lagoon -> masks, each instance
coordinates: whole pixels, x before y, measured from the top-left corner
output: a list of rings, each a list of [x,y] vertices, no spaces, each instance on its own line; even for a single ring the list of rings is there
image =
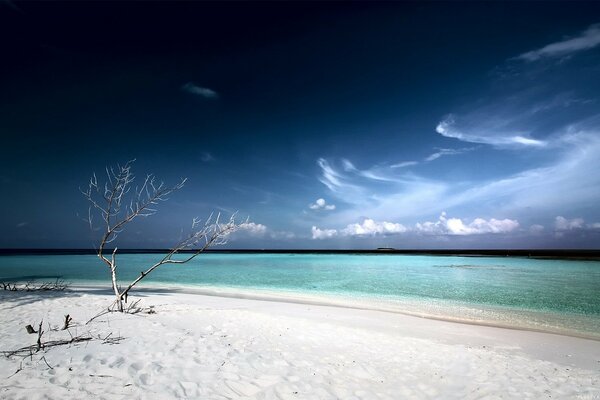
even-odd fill
[[[316,302],[351,307],[376,309],[471,323],[551,332],[600,339],[600,262],[510,257],[423,256],[383,254],[331,254],[205,253],[185,265],[163,265],[142,282],[143,287],[167,286],[234,296],[275,297],[304,302]],[[0,280],[22,281],[63,279],[73,285],[109,285],[109,271],[95,255],[0,255]],[[120,281],[124,284],[135,278],[140,271],[160,258],[161,254],[117,254]]]

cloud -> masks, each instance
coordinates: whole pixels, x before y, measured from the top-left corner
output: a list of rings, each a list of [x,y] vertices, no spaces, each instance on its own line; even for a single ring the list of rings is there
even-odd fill
[[[312,239],[326,239],[335,237],[338,233],[337,230],[333,229],[320,229],[315,226],[312,226],[311,233],[312,231]]]
[[[321,169],[322,174],[319,180],[331,190],[336,191],[340,188],[347,186],[342,183],[342,176],[331,167],[328,161],[322,158],[317,159],[317,163]]]
[[[438,235],[470,235],[487,234],[508,233],[516,230],[519,226],[518,221],[509,219],[498,220],[493,218],[488,220],[481,218],[475,218],[471,223],[467,224],[458,218],[447,218],[445,212],[442,212],[437,222],[430,222],[416,223],[415,230],[420,233]]]
[[[442,148],[438,148],[436,152],[430,155],[423,160],[426,162],[430,162],[435,160],[443,156],[450,155],[457,155],[462,154],[469,151],[474,150],[474,146],[469,148],[453,149]]]
[[[399,173],[398,169],[378,167],[378,173],[386,175],[395,180],[384,183],[367,179],[354,173],[347,173],[328,164],[331,173],[338,174],[343,184],[329,193],[336,199],[348,205],[335,213],[324,216],[323,224],[331,226],[342,226],[356,222],[357,216],[365,216],[377,220],[408,222],[412,224],[422,221],[422,217],[440,213],[446,209],[454,214],[491,215],[500,212],[506,215],[514,215],[517,219],[550,218],[553,222],[558,210],[569,210],[575,212],[590,210],[600,197],[600,175],[589,172],[600,169],[600,132],[597,121],[591,120],[584,123],[572,125],[560,133],[563,148],[556,148],[553,155],[540,166],[534,166],[514,173],[498,174],[483,180],[455,181],[432,178],[411,173]]]
[[[185,92],[203,97],[209,99],[215,99],[219,97],[218,93],[211,89],[195,85],[193,82],[188,82],[181,86],[181,90]]]
[[[337,236],[362,237],[379,235],[384,236],[415,233],[420,234],[444,236],[472,235],[487,234],[504,234],[512,232],[519,228],[519,223],[517,220],[505,219],[500,220],[493,218],[488,220],[481,218],[476,218],[471,222],[467,224],[458,218],[447,218],[445,212],[442,212],[437,222],[428,222],[416,223],[412,229],[400,223],[383,221],[376,221],[370,218],[365,218],[362,223],[357,223],[349,224],[344,228],[339,230],[335,229],[320,229],[314,226],[312,228],[312,239],[319,239],[329,238]]]
[[[555,231],[555,236],[560,239],[570,232],[577,232],[594,231],[600,229],[600,222],[586,224],[584,218],[576,218],[568,219],[561,216],[557,216],[554,223]]]
[[[26,221],[24,221],[19,223],[15,226],[18,228],[21,228],[26,226],[27,224],[28,226],[28,222]]]
[[[345,236],[364,236],[385,235],[389,235],[403,233],[407,231],[407,228],[401,224],[383,221],[377,222],[372,219],[367,218],[361,223],[350,224],[344,229],[340,233]]]
[[[549,44],[539,49],[527,52],[520,55],[516,58],[518,59],[530,62],[536,61],[543,58],[560,57],[568,56],[573,53],[594,48],[600,44],[600,24],[595,24],[589,27],[578,36]]]
[[[310,203],[309,208],[312,210],[335,210],[336,206],[333,204],[327,204],[325,200],[322,198],[320,198],[315,201],[315,203]]]
[[[419,164],[419,162],[415,161],[406,161],[398,163],[397,163],[390,166],[392,168],[402,168]]]
[[[431,162],[438,159],[443,156],[450,155],[458,155],[475,149],[475,147],[470,147],[468,148],[451,149],[447,148],[435,148],[436,151],[423,159],[422,162],[426,163]],[[390,165],[390,168],[403,168],[420,164],[420,161],[405,161]]]
[[[205,151],[200,153],[200,159],[201,161],[206,163],[214,161],[215,159],[213,155],[210,153]]]
[[[487,144],[499,147],[543,147],[548,144],[544,141],[530,138],[525,134],[514,134],[510,132],[500,132],[494,127],[490,125],[489,121],[481,120],[479,125],[471,128],[467,127],[460,129],[456,127],[455,115],[450,114],[440,121],[436,127],[436,132],[443,136],[450,138],[454,138],[465,142]],[[494,131],[494,135],[489,133]]]
[[[252,236],[264,236],[267,231],[267,227],[265,225],[258,223],[259,224],[252,222],[249,222],[241,224],[240,223],[239,230],[242,231],[246,232]]]
[[[555,219],[555,223],[554,225],[556,230],[561,231],[580,229],[585,228],[585,222],[583,218],[578,218],[568,219],[558,215]]]

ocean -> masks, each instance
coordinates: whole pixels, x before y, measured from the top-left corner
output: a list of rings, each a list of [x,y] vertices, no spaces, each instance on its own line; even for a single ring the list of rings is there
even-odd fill
[[[399,312],[433,318],[514,328],[528,329],[600,339],[600,262],[510,257],[423,256],[384,254],[329,254],[205,253],[184,265],[162,265],[135,288],[162,287],[179,287],[211,294],[238,295],[296,301]],[[0,259],[0,281],[49,281],[59,278],[74,285],[110,286],[109,269],[95,255],[2,255]],[[142,271],[160,258],[160,254],[117,254],[119,279],[124,286]]]

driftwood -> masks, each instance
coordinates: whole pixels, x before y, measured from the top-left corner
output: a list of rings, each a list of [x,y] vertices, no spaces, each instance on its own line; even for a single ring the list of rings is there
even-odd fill
[[[75,336],[65,340],[54,340],[43,342],[41,339],[41,335],[38,336],[38,341],[34,344],[17,349],[8,351],[0,351],[1,354],[9,358],[17,356],[30,357],[42,350],[46,351],[51,348],[58,346],[68,345],[95,340],[101,340],[103,344],[116,344],[125,339],[123,336],[113,337],[111,332],[107,336],[103,337],[99,336],[95,338],[90,335],[83,335]]]
[[[29,358],[32,363],[34,360],[35,355],[38,362],[43,361],[49,369],[54,369],[43,354],[39,359],[36,355],[42,352],[42,354],[55,347],[67,345],[68,346],[93,341],[99,341],[103,344],[111,345],[119,343],[126,338],[119,336],[113,336],[112,332],[104,336],[98,335],[94,336],[89,333],[75,336],[72,335],[70,330],[73,319],[67,314],[64,321],[63,328],[56,327],[52,328],[48,322],[47,330],[56,332],[65,331],[69,334],[70,338],[66,339],[44,341],[44,335],[46,332],[43,328],[43,320],[39,322],[37,331],[29,324],[25,328],[29,334],[37,334],[36,343],[13,350],[0,350],[0,354],[8,358],[21,357],[19,366],[14,373],[7,377],[7,379],[17,374],[24,369],[24,362]]]
[[[61,330],[66,330],[70,334],[70,339],[43,341],[43,336],[46,332],[43,328],[43,320],[39,322],[37,332],[31,325],[27,325],[26,329],[29,334],[37,333],[37,338],[36,343],[31,345],[22,347],[14,350],[6,350],[0,351],[0,353],[8,358],[16,356],[30,357],[42,350],[46,351],[51,348],[58,346],[75,344],[83,342],[87,342],[93,340],[101,340],[103,344],[116,344],[125,338],[123,336],[113,337],[112,332],[104,337],[100,336],[94,337],[90,334],[73,336],[68,329],[72,320],[72,319],[68,313],[65,317],[64,325]],[[51,328],[48,323],[48,329],[52,331],[58,331],[58,328]],[[45,359],[46,364],[48,364]]]
[[[39,291],[63,291],[70,285],[61,279],[57,279],[52,282],[42,282],[38,283],[31,281],[25,283],[13,282],[15,283],[7,282],[0,282],[2,289],[6,291],[24,291],[28,292]]]
[[[61,330],[65,330],[69,328],[70,324],[72,321],[72,319],[68,313],[66,316],[65,314],[65,320],[63,326]]]
[[[38,337],[38,341],[34,345],[26,346],[18,349],[6,351],[0,351],[0,353],[9,358],[16,356],[21,356],[28,357],[33,355],[41,350],[46,350],[53,347],[64,345],[68,345],[93,340],[93,337],[89,336],[85,336],[75,336],[68,340],[56,340],[44,342],[41,341],[41,336]]]

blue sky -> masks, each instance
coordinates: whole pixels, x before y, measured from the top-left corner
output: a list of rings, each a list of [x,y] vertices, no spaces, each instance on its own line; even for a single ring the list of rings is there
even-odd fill
[[[120,238],[122,247],[169,247],[193,217],[235,212],[251,221],[227,245],[233,248],[370,248],[384,246],[400,248],[600,248],[600,18],[598,3],[408,3],[353,4],[190,3],[52,4],[3,2],[0,6],[0,30],[9,40],[2,44],[0,124],[3,139],[0,247],[92,247],[95,235],[79,217],[87,213],[85,201],[78,191],[92,172],[136,158],[134,170],[140,177],[150,172],[170,183],[187,176],[189,182],[153,217],[135,222]]]

